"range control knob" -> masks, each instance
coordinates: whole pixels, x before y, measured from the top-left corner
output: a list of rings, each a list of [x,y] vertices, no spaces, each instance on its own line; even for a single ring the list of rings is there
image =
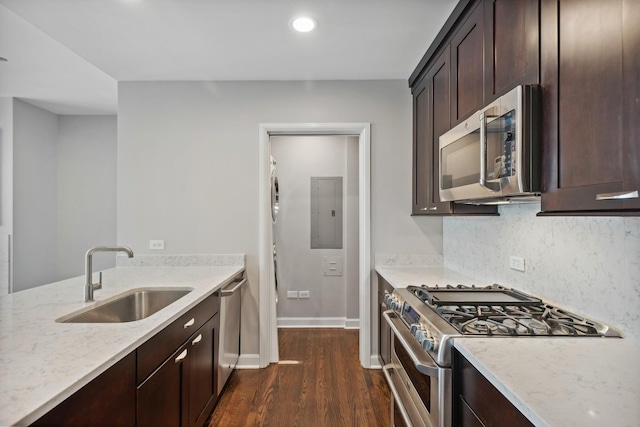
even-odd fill
[[[428,351],[435,351],[437,346],[436,345],[435,339],[433,337],[429,337],[427,338],[421,342],[422,348]]]
[[[419,343],[422,343],[426,338],[426,334],[424,330],[420,329],[418,329],[415,335],[415,336]]]
[[[411,325],[411,334],[415,337],[417,334],[417,332],[420,327],[420,325],[416,323],[415,323]]]
[[[399,303],[396,299],[392,299],[391,304],[391,308],[396,311],[399,309]]]
[[[384,301],[389,307],[391,304],[391,294],[387,293],[385,293],[384,297]]]

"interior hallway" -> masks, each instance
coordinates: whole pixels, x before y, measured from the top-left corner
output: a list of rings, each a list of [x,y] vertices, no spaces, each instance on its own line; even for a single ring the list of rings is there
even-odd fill
[[[360,366],[358,356],[358,331],[341,329],[279,329],[279,340],[280,362],[260,370],[235,370],[211,418],[209,426],[275,426],[279,427],[298,426],[302,427],[343,426],[390,426],[390,393],[381,370],[367,370]]]

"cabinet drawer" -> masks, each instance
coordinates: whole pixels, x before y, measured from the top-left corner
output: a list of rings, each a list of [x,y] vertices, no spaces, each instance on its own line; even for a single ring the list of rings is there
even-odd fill
[[[146,378],[184,342],[208,320],[218,312],[219,308],[219,292],[216,292],[197,305],[139,347],[137,351],[137,361],[138,365],[137,374],[137,384],[139,384]]]

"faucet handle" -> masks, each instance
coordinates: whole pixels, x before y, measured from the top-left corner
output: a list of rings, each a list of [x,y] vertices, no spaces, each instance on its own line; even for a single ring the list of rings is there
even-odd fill
[[[99,281],[96,283],[92,284],[94,290],[97,290],[102,289],[102,272],[99,272]]]

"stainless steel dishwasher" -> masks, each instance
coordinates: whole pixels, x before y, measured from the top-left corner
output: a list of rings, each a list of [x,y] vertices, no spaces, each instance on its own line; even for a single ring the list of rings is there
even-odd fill
[[[217,391],[219,395],[224,387],[231,373],[235,368],[239,357],[240,343],[241,298],[241,289],[247,282],[244,272],[237,276],[232,282],[222,289],[221,294],[219,339],[218,360],[218,372]]]

